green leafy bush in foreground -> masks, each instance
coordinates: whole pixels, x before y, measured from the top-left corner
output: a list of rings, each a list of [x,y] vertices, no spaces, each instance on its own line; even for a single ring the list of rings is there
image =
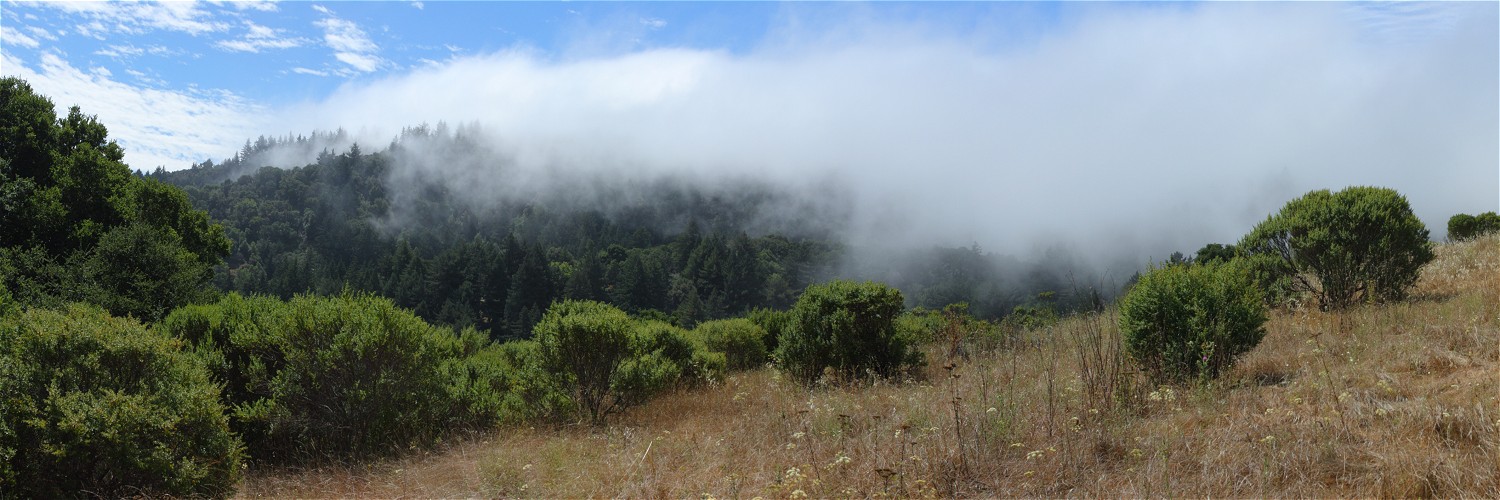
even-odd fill
[[[808,287],[792,309],[789,324],[782,330],[775,357],[782,369],[803,382],[813,382],[821,378],[826,368],[841,377],[856,378],[872,375],[884,377],[894,376],[923,363],[923,359],[913,340],[899,334],[894,324],[904,307],[900,291],[883,284],[871,282],[858,283],[840,280]]]
[[[1266,307],[1248,273],[1238,264],[1211,263],[1174,265],[1148,270],[1120,301],[1120,327],[1127,350],[1145,372],[1158,381],[1181,381],[1196,377],[1213,378],[1230,366],[1236,357],[1258,345],[1265,333]]]
[[[689,378],[722,370],[723,358],[707,355],[699,344],[689,341],[680,330],[660,322],[639,323],[614,306],[592,301],[563,301],[552,304],[534,330],[540,364],[554,384],[569,393],[581,414],[595,425],[603,424],[608,416],[640,403],[655,394]]]
[[[179,341],[150,331],[134,320],[113,317],[95,306],[73,305],[59,311],[32,308],[0,318],[0,496],[51,498],[90,495],[103,497],[146,496],[230,496],[241,474],[242,445],[231,433],[219,398],[220,394],[200,359],[181,349]]]
[[[374,455],[428,441],[456,428],[485,426],[499,421],[504,399],[502,372],[474,358],[487,350],[488,340],[469,330],[457,336],[450,330],[429,325],[408,311],[394,306],[389,299],[363,294],[346,294],[334,297],[298,296],[289,301],[231,294],[215,304],[181,308],[158,325],[163,332],[192,341],[208,360],[218,380],[224,384],[235,430],[243,436],[255,459],[273,462],[297,462],[321,458]]]

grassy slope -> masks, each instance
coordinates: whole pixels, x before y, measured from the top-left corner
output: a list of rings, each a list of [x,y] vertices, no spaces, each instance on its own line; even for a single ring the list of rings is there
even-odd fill
[[[1500,236],[1438,247],[1438,259],[1426,269],[1412,302],[1333,314],[1305,311],[1273,313],[1264,342],[1212,387],[1146,387],[1119,355],[1113,315],[1075,317],[1052,329],[1028,333],[1021,347],[958,361],[951,377],[941,351],[933,350],[925,382],[867,387],[805,389],[784,381],[770,368],[737,374],[717,387],[665,396],[631,412],[606,430],[509,428],[432,453],[390,462],[287,473],[253,473],[240,488],[242,496],[446,496],[648,497],[1041,496],[1360,496],[1500,497],[1500,246]]]

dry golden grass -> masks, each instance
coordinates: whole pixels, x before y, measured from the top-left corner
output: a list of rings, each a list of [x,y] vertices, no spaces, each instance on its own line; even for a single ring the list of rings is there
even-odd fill
[[[713,387],[667,395],[625,415],[608,428],[509,428],[432,453],[384,463],[296,472],[253,472],[241,487],[241,496],[304,497],[874,497],[999,497],[1121,496],[1263,497],[1500,497],[1500,235],[1471,242],[1440,246],[1410,302],[1329,314],[1315,311],[1275,312],[1267,325],[1268,336],[1227,375],[1209,386],[1146,387],[1119,355],[1114,314],[1078,316],[1047,330],[1028,332],[1021,347],[949,363],[938,349],[929,353],[931,362],[922,380],[869,386],[803,388],[767,368],[738,374]]]

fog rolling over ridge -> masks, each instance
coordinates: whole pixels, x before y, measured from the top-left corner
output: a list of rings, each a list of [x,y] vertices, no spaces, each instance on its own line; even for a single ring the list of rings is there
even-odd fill
[[[1212,242],[1232,242],[1287,201],[1313,189],[1375,184],[1402,191],[1438,239],[1450,214],[1494,210],[1500,197],[1500,61],[1494,4],[1424,4],[1432,21],[1390,30],[1381,13],[1350,5],[1212,4],[1139,9],[1091,6],[1053,34],[1028,38],[978,19],[974,30],[955,34],[927,28],[923,22],[874,18],[829,28],[792,5],[773,36],[744,53],[666,48],[558,56],[518,49],[461,57],[380,80],[348,84],[326,99],[283,110],[269,118],[271,130],[347,129],[367,151],[376,151],[414,123],[476,123],[482,140],[465,156],[450,151],[396,156],[420,177],[443,180],[475,203],[518,194],[589,200],[628,197],[633,184],[667,182],[719,187],[750,179],[795,195],[796,202],[766,205],[768,226],[790,222],[837,228],[846,243],[874,260],[915,248],[976,245],[987,251],[1029,258],[1066,247],[1100,273],[1141,264]],[[393,179],[392,190],[421,183]]]

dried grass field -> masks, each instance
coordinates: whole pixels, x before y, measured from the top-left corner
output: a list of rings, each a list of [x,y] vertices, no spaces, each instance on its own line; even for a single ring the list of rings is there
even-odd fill
[[[1272,312],[1265,339],[1225,376],[1211,383],[1152,387],[1121,352],[1114,312],[1075,316],[1047,329],[1020,332],[1003,348],[950,359],[946,348],[930,347],[924,377],[898,383],[803,387],[769,367],[735,374],[714,386],[662,396],[603,427],[505,427],[427,452],[388,461],[297,470],[253,470],[239,489],[241,497],[712,497],[716,498],[949,497],[1411,497],[1500,498],[1500,258],[1500,234],[1474,241],[1439,245],[1409,302],[1331,313],[1307,310]]]

